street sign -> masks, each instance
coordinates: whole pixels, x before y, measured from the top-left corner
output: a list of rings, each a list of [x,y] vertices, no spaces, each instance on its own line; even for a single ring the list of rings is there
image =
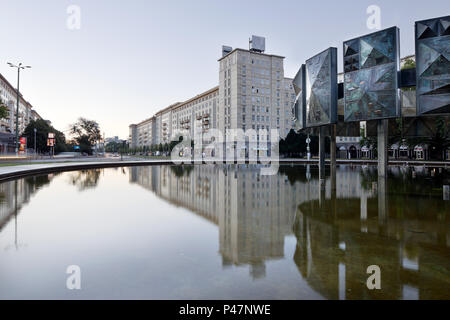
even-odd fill
[[[48,138],[50,139],[54,139],[55,137],[55,133],[48,133]]]
[[[47,139],[47,146],[54,147],[55,145],[55,139]]]

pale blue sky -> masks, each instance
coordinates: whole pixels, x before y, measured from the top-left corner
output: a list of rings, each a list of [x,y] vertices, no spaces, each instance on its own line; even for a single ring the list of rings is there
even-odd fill
[[[266,52],[285,56],[285,74],[290,77],[294,76],[298,68],[306,59],[330,46],[338,46],[338,60],[341,65],[343,41],[371,32],[366,26],[366,9],[371,4],[380,6],[382,29],[396,25],[400,28],[402,57],[414,53],[414,21],[450,14],[449,0],[408,1],[392,0],[315,1],[193,0],[188,1],[114,0],[2,0],[0,15],[0,72],[15,85],[17,75],[5,62],[21,62],[32,65],[33,69],[25,71],[21,78],[21,91],[43,117],[52,121],[57,129],[64,130],[80,116],[97,120],[108,136],[118,135],[124,139],[128,134],[128,125],[152,116],[156,111],[174,102],[184,100],[218,84],[218,62],[223,44],[248,49],[248,37],[254,34],[266,37]],[[81,7],[81,30],[71,30],[66,27],[67,7],[72,4]]]

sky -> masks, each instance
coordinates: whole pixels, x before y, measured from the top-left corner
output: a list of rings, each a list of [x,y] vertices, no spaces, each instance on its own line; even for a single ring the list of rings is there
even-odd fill
[[[178,0],[40,0],[1,0],[0,23],[0,72],[15,86],[17,79],[16,71],[8,67],[7,62],[22,63],[33,66],[21,74],[21,92],[43,118],[51,121],[55,128],[68,134],[69,125],[81,117],[96,120],[107,137],[118,136],[124,139],[128,137],[128,126],[150,117],[159,110],[177,101],[182,101],[218,85],[218,61],[222,45],[247,49],[249,36],[254,35],[266,36],[266,53],[285,56],[285,76],[293,77],[305,60],[331,46],[338,47],[339,70],[342,69],[342,42],[375,31],[367,28],[367,8],[372,5],[380,7],[380,28],[400,27],[401,57],[414,53],[414,21],[450,15],[449,0],[408,1],[400,0],[347,0],[343,1],[261,0]],[[76,11],[70,11],[72,5],[79,9],[79,20]]]

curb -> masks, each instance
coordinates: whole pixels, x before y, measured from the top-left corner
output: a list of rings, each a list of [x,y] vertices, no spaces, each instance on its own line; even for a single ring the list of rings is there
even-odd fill
[[[114,168],[123,167],[142,166],[165,165],[187,165],[192,164],[196,165],[203,164],[215,164],[217,161],[191,161],[193,160],[186,161],[174,162],[170,160],[162,160],[144,161],[105,162],[91,162],[83,163],[58,165],[31,169],[24,169],[0,174],[0,182],[21,178],[29,176],[59,172],[65,172],[90,169]],[[450,167],[450,162],[423,162],[401,161],[389,161],[389,165],[400,166],[406,165],[410,166],[443,167],[445,168]],[[337,165],[347,164],[354,165],[377,165],[377,160],[339,160],[335,161]],[[280,159],[279,164],[303,164],[305,165],[318,163],[318,159],[309,160],[297,159]],[[330,163],[330,159],[326,159],[326,164]],[[234,165],[239,162],[234,161]],[[241,164],[246,164],[243,161]]]

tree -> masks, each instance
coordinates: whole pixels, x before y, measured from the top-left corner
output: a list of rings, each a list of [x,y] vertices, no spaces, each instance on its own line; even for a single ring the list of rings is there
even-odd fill
[[[0,119],[5,119],[7,118],[9,113],[8,108],[3,102],[0,98]]]
[[[405,60],[404,64],[401,69],[403,70],[408,69],[415,68],[416,66],[416,62],[411,58],[409,58]]]
[[[435,117],[435,125],[436,129],[434,135],[430,139],[430,148],[431,146],[430,155],[431,158],[443,160],[443,156],[444,148],[446,144],[446,140],[449,128],[445,119],[441,116]]]
[[[80,147],[80,152],[85,152],[92,155],[92,148],[101,138],[101,133],[99,125],[96,121],[87,119],[82,117],[80,117],[77,122],[70,126],[70,132],[73,137],[74,142],[76,142]]]
[[[118,152],[119,150],[119,149],[123,148],[122,143],[118,142],[115,142],[113,141],[106,144],[105,149],[106,152]]]
[[[286,138],[280,140],[279,148],[280,154],[283,154],[288,157],[296,157],[305,155],[307,151],[307,147],[306,140],[308,136],[304,132],[297,133],[291,129]],[[311,141],[310,146],[311,154],[318,154],[319,148],[319,137],[312,135],[310,137]],[[330,140],[328,136],[325,141],[325,147],[328,151],[330,147]]]
[[[29,148],[34,148],[34,129],[37,128],[36,135],[36,148],[38,152],[49,152],[51,147],[47,146],[48,133],[54,133],[56,142],[55,149],[55,153],[66,152],[68,148],[66,142],[65,135],[50,125],[44,120],[41,119],[37,120],[33,120],[29,122],[22,135],[27,138],[27,144]]]

